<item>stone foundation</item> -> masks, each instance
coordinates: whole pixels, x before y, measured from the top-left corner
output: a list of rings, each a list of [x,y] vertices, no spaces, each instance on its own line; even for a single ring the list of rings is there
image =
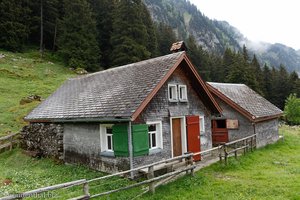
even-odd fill
[[[63,160],[63,132],[64,130],[63,125],[59,124],[47,123],[32,123],[27,126],[23,127],[23,128],[20,133],[21,137],[20,136],[21,142],[21,146],[24,150],[35,151],[38,156],[42,156],[51,157],[57,159]]]

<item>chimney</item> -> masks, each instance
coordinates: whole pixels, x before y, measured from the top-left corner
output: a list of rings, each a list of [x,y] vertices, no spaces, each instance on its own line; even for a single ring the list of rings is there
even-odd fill
[[[181,51],[186,51],[188,50],[184,42],[185,41],[180,41],[173,43],[170,49],[171,52],[175,53]]]

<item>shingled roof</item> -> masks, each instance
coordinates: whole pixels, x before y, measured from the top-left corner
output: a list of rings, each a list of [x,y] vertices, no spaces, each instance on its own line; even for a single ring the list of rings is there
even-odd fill
[[[208,87],[212,93],[228,104],[250,120],[256,122],[279,117],[284,113],[278,108],[260,95],[244,84],[219,83],[208,82]]]
[[[120,119],[134,120],[156,93],[162,85],[184,59],[188,59],[185,52],[179,52],[131,64],[98,72],[84,76],[67,80],[60,88],[44,101],[27,116],[26,115],[25,120],[34,122],[43,121],[65,121],[63,120],[89,121],[93,119]],[[214,109],[220,110],[204,83],[204,87],[209,98],[213,101]]]

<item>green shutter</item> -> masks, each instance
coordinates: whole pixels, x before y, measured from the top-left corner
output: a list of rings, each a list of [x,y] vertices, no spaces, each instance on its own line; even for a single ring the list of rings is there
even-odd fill
[[[115,124],[117,125],[113,125],[112,129],[113,135],[113,144],[114,152],[115,156],[129,156],[128,147],[128,126],[124,124]]]
[[[145,155],[149,153],[149,148],[148,131],[148,125],[144,124],[139,124],[141,125],[133,125],[132,127],[132,131],[133,149],[133,155],[136,156]]]

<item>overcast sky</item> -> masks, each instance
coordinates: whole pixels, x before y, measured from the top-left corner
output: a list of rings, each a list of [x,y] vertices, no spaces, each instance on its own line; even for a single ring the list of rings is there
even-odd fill
[[[240,30],[241,33],[249,39],[255,41],[262,41],[272,43],[281,43],[291,47],[297,50],[300,49],[300,1],[296,0],[190,0],[191,3],[195,4],[202,13],[211,19],[224,20],[228,22],[233,26]]]

